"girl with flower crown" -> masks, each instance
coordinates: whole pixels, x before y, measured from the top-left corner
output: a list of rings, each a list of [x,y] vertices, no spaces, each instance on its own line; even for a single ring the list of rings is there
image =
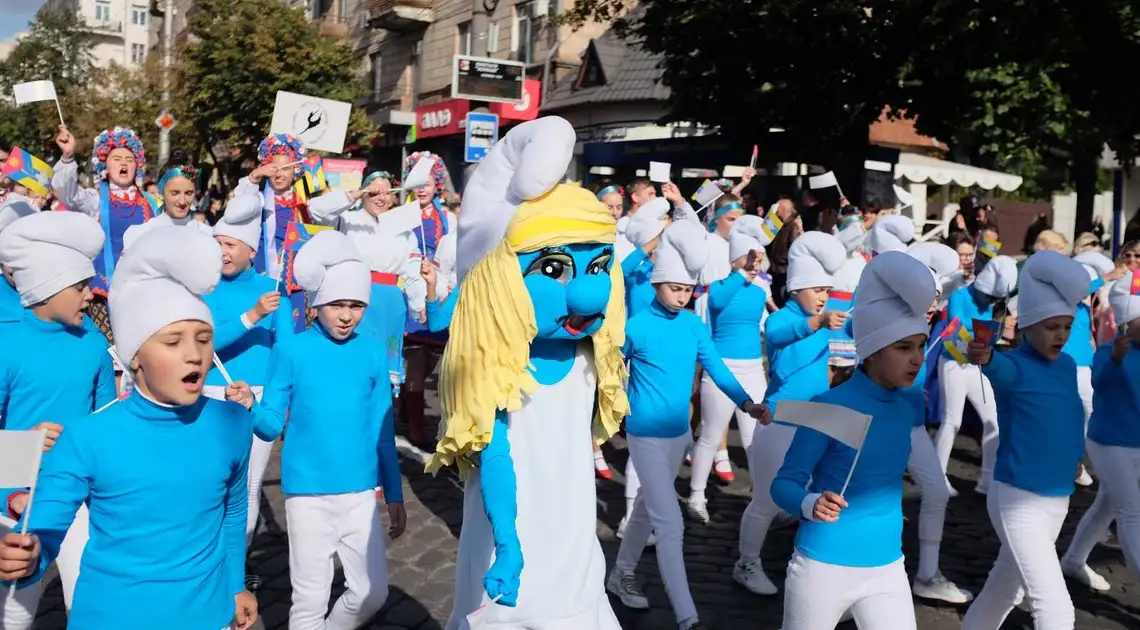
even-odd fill
[[[456,245],[454,231],[456,219],[444,206],[443,197],[446,191],[447,170],[442,158],[429,152],[417,152],[410,155],[405,162],[404,179],[420,159],[434,160],[428,183],[412,192],[421,209],[421,226],[413,230],[418,255],[438,269],[441,282],[446,289],[456,285],[455,272]],[[424,381],[433,370],[447,339],[447,331],[432,332],[428,329],[425,311],[411,303],[405,328],[406,340],[404,351],[406,375],[400,394],[400,415],[409,423],[411,442],[422,444],[428,440],[423,425],[424,411]]]
[[[291,134],[277,133],[266,137],[260,144],[258,150],[258,167],[239,182],[233,199],[226,208],[226,214],[239,221],[261,212],[262,230],[261,243],[254,261],[255,270],[280,280],[285,286],[292,305],[295,325],[298,331],[303,330],[306,324],[304,294],[298,285],[286,276],[286,237],[292,224],[311,223],[310,211],[320,214],[329,214],[338,201],[327,196],[306,199],[305,194],[296,185],[303,169],[302,165],[308,154],[301,140]]]
[[[141,190],[146,164],[146,156],[141,140],[132,130],[120,127],[105,130],[95,138],[90,158],[98,189],[82,189],[78,183],[78,166],[74,159],[76,146],[75,138],[64,125],[60,125],[56,143],[62,153],[54,168],[52,187],[56,196],[70,210],[84,213],[99,221],[106,236],[103,252],[94,259],[95,275],[90,282],[95,298],[88,311],[97,325],[113,344],[106,301],[110,280],[124,248],[124,235],[128,228],[144,223],[159,212],[158,200]]]

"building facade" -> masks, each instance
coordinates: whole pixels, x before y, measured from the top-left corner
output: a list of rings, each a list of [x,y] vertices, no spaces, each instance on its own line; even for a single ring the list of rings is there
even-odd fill
[[[149,26],[151,19],[149,8],[150,0],[49,0],[47,6],[52,10],[75,11],[95,38],[93,53],[97,65],[104,67],[114,64],[126,67],[137,67],[146,61],[148,53]]]

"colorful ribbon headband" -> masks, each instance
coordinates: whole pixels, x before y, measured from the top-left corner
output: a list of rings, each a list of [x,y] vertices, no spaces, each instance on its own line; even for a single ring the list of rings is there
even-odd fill
[[[166,184],[174,177],[184,177],[194,183],[197,173],[196,169],[187,165],[179,165],[167,170],[158,181],[158,192],[160,195],[164,194]]]
[[[605,187],[598,191],[597,198],[600,202],[607,194],[616,193],[620,196],[624,196],[624,191],[620,186],[614,185],[610,185]]]

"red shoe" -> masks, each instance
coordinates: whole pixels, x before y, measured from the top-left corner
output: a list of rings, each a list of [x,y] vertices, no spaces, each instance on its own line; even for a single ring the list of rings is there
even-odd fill
[[[714,462],[714,473],[720,481],[726,484],[730,484],[735,481],[735,476],[731,464],[728,460]]]

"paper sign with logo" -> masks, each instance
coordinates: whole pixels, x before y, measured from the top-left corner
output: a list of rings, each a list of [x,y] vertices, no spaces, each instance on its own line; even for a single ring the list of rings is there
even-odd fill
[[[328,158],[323,160],[325,175],[331,190],[344,191],[354,190],[360,188],[363,180],[363,171],[366,166],[366,160],[356,160]]]
[[[271,127],[271,133],[290,133],[301,139],[308,150],[318,150],[330,153],[343,153],[351,109],[350,103],[320,98],[278,90]]]

